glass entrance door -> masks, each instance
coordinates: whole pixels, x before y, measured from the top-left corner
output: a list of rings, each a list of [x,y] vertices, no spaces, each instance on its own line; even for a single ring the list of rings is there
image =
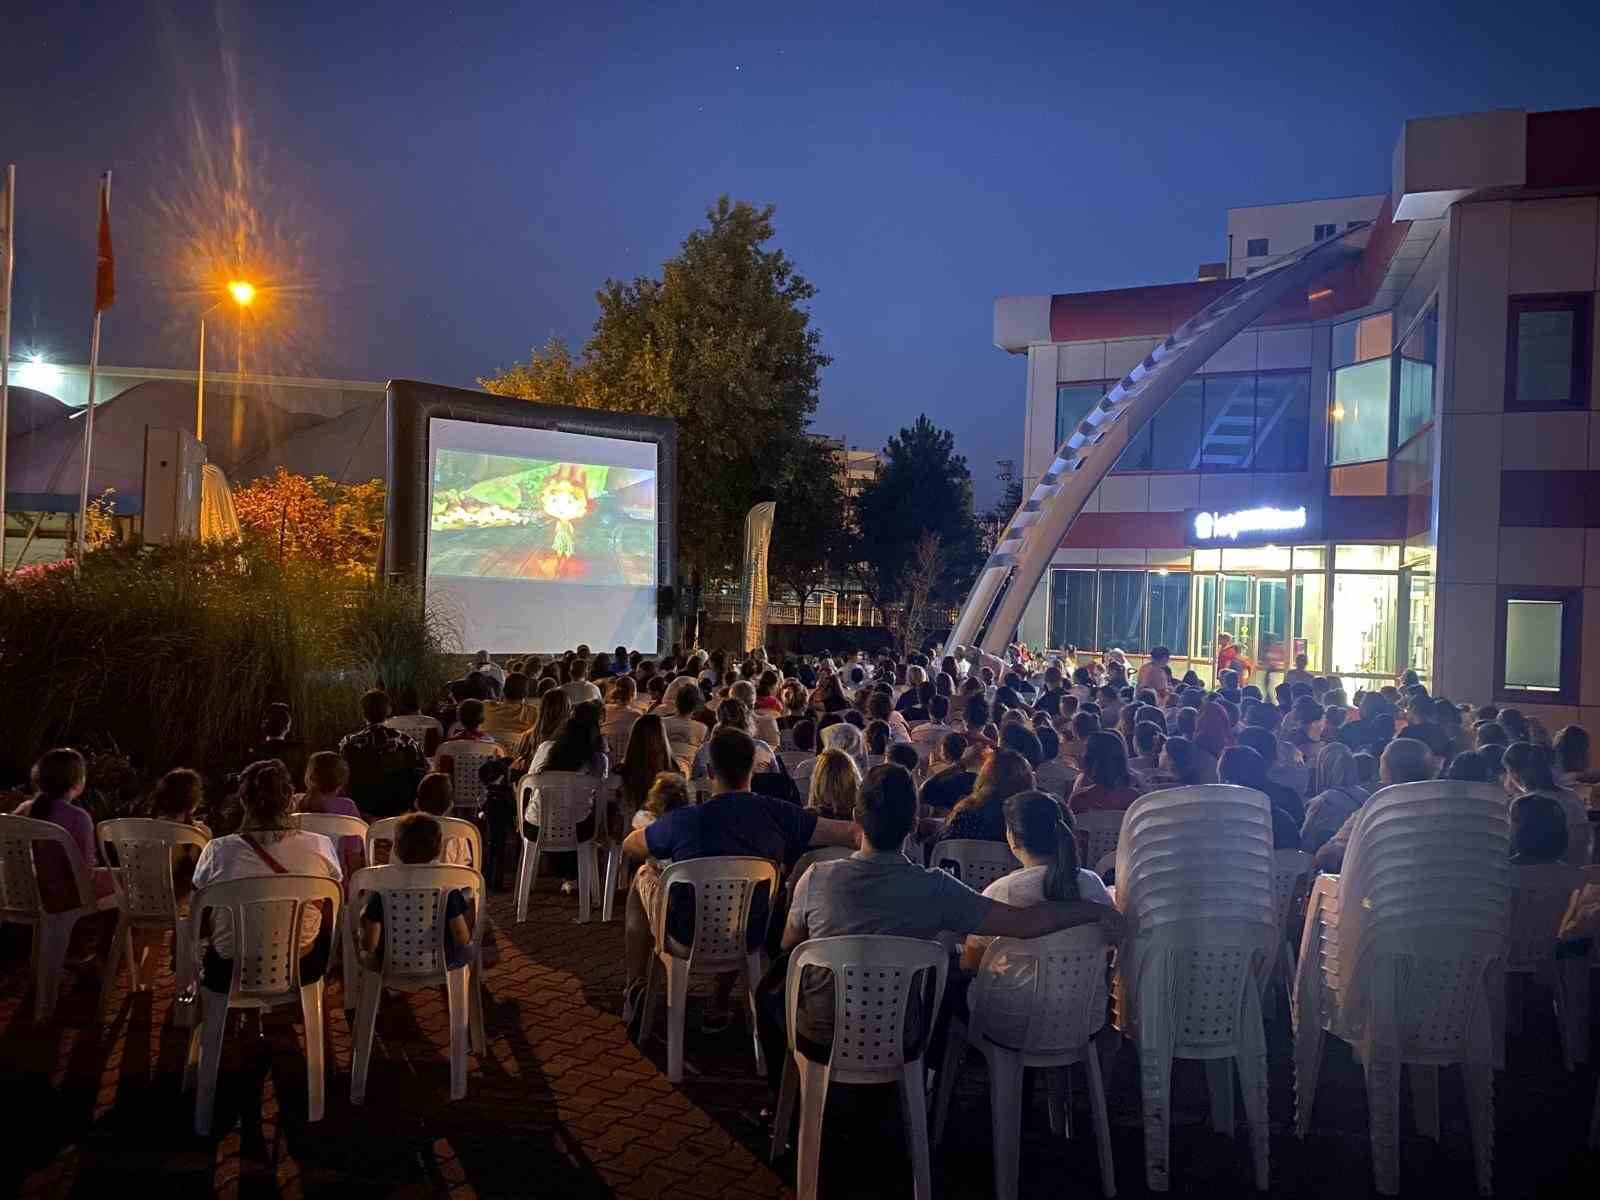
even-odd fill
[[[1287,575],[1226,574],[1196,578],[1196,648],[1204,647],[1214,659],[1216,643],[1206,630],[1210,629],[1230,635],[1250,663],[1250,680],[1265,690],[1280,681],[1289,661],[1290,591]],[[1214,607],[1206,602],[1215,590]]]

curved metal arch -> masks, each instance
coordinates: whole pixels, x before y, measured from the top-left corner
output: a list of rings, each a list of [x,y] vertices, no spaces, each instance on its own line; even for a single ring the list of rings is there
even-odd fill
[[[1369,224],[1305,247],[1242,281],[1174,331],[1102,398],[1057,450],[1054,460],[1012,518],[977,578],[946,645],[973,645],[998,656],[1012,639],[1027,604],[1062,541],[1096,488],[1109,472],[1128,440],[1112,445],[1106,437],[1118,421],[1128,422],[1131,439],[1215,352],[1275,304],[1360,256],[1373,227]]]

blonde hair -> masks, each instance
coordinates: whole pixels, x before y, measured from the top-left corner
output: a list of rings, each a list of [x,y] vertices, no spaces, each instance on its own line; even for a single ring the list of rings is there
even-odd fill
[[[817,757],[810,778],[806,806],[826,817],[843,820],[852,818],[862,778],[856,763],[850,755],[838,749],[828,749]]]
[[[644,806],[645,811],[653,817],[658,817],[668,812],[691,805],[692,799],[687,780],[680,774],[665,771],[657,774],[649,789]]]

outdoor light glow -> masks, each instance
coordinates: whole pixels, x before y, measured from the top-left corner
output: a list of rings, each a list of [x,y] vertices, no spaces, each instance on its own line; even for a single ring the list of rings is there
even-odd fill
[[[1333,288],[1323,288],[1309,293],[1307,297],[1308,301],[1315,301],[1323,299],[1333,295]]]
[[[1345,415],[1345,410],[1342,404],[1336,403],[1330,411],[1331,418],[1335,421],[1339,421],[1343,419]]]
[[[46,362],[42,354],[32,353],[23,362],[14,363],[11,378],[16,385],[45,393],[60,398],[58,394],[63,381],[63,372],[59,366]]]
[[[249,281],[235,280],[228,283],[227,288],[234,301],[242,307],[250,305],[256,297],[256,288]]]
[[[1236,540],[1241,534],[1303,530],[1307,523],[1307,509],[1302,506],[1294,509],[1258,508],[1224,514],[1205,512],[1197,513],[1193,520],[1193,531],[1197,540],[1206,541],[1225,539]]]

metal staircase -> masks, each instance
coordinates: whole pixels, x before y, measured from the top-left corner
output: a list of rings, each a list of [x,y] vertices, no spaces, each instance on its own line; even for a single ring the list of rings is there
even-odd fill
[[[1057,450],[1055,458],[1009,522],[996,547],[983,566],[951,632],[948,645],[975,645],[998,655],[1012,639],[1027,604],[1061,542],[1091,495],[1131,439],[1215,352],[1275,304],[1360,256],[1373,229],[1369,223],[1298,250],[1242,281],[1174,331],[1112,388],[1088,413]],[[1259,442],[1241,434],[1236,424],[1218,429],[1215,421],[1201,444],[1200,455],[1235,456],[1228,461],[1249,463]],[[1114,442],[1107,437],[1119,422],[1125,423],[1129,435]]]
[[[1256,393],[1255,377],[1251,375],[1248,395],[1237,385],[1205,431],[1190,464],[1190,470],[1242,470],[1251,467],[1258,451],[1289,408],[1290,396],[1280,396],[1268,414],[1258,412],[1259,398]],[[1207,379],[1208,392],[1212,382]]]

